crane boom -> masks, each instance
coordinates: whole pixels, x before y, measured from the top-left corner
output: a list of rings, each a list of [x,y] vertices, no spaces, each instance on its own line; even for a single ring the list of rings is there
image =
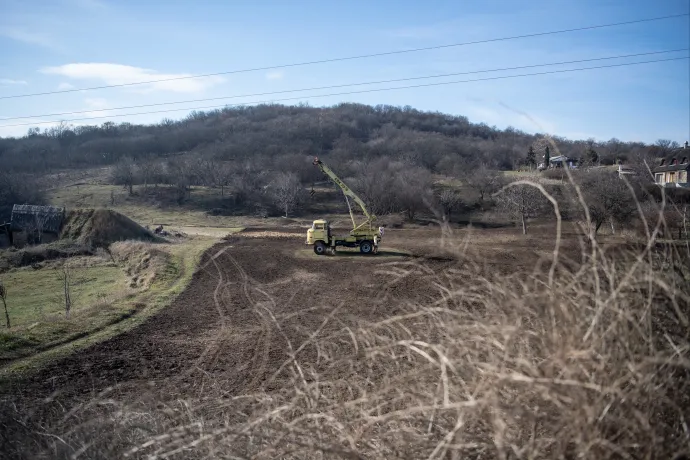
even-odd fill
[[[369,213],[363,200],[348,187],[329,167],[316,157],[313,162],[313,164],[319,167],[323,173],[327,175],[334,183],[340,187],[344,194],[347,202],[353,224],[353,231],[358,229],[367,224],[370,224],[375,218],[375,216]],[[348,197],[352,198],[359,206],[367,219],[366,221],[359,225],[356,224],[354,216],[348,200]]]

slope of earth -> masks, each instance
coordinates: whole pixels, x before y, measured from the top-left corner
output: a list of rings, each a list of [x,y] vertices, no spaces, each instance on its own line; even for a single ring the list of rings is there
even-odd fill
[[[100,419],[114,417],[119,403],[162,408],[189,398],[200,397],[212,390],[231,398],[263,390],[279,390],[284,379],[280,374],[281,365],[290,358],[290,352],[305,344],[316,330],[347,325],[354,327],[368,321],[379,321],[402,312],[402,303],[431,300],[437,292],[428,283],[410,275],[402,283],[388,283],[392,277],[405,277],[414,258],[393,251],[374,257],[316,257],[304,246],[302,237],[274,238],[253,238],[240,235],[229,238],[206,253],[190,285],[170,306],[138,327],[112,339],[95,345],[81,353],[57,361],[29,378],[0,382],[0,450],[12,458],[36,458],[37,450],[50,452],[51,458],[71,458],[84,444],[83,456],[90,458],[109,458],[114,454],[107,445],[123,440],[116,434],[111,438],[96,427],[88,431],[94,416],[92,401],[97,395],[106,396],[114,413],[97,415]],[[407,240],[402,230],[391,241],[400,245],[428,240],[435,232],[417,230]],[[424,261],[434,271],[455,263],[447,258]],[[306,362],[318,361],[318,350],[306,346],[300,357]],[[61,443],[36,433],[72,433]],[[525,258],[501,263],[511,269],[533,262]],[[550,251],[550,242],[541,249]]]

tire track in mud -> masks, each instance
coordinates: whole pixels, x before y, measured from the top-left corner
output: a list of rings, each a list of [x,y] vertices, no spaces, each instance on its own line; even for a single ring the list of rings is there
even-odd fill
[[[296,359],[295,352],[304,363],[317,359],[318,350],[311,349],[310,338],[336,305],[347,304],[347,309],[337,312],[345,322],[377,318],[390,312],[377,306],[376,288],[365,286],[362,281],[374,279],[378,262],[359,263],[356,257],[338,260],[301,258],[293,246],[280,239],[236,238],[214,247],[204,254],[189,286],[172,304],[134,329],[54,363],[26,379],[0,388],[0,401],[8,396],[16,407],[37,408],[23,423],[29,426],[49,425],[58,414],[84,403],[100,391],[113,386],[112,399],[133,404],[167,403],[202,396],[213,386],[229,396],[248,394],[260,389],[276,390],[285,385],[293,367],[286,365],[281,376],[275,373],[283,364]],[[322,289],[324,281],[328,283],[328,289]],[[0,413],[0,427],[4,419]]]

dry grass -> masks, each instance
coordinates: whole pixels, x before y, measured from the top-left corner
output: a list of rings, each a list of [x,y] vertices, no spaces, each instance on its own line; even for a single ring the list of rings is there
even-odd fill
[[[137,289],[148,289],[158,277],[164,272],[166,267],[170,262],[170,254],[150,243],[138,241],[123,241],[114,243],[110,247],[110,252],[113,258],[119,265],[123,267],[126,274],[129,278],[128,284],[130,288]]]
[[[506,276],[487,273],[480,262],[466,259],[462,244],[445,248],[461,262],[439,271],[419,262],[393,262],[381,265],[381,282],[390,287],[413,278],[426,280],[432,301],[402,305],[404,312],[376,323],[344,322],[346,308],[333,310],[304,343],[291,343],[281,323],[273,317],[271,301],[261,301],[254,307],[273,322],[276,332],[284,336],[291,356],[255,394],[227,394],[221,383],[178,401],[147,400],[145,388],[137,401],[117,401],[111,388],[63,416],[42,438],[45,453],[54,458],[78,458],[88,450],[88,458],[401,458],[472,459],[621,458],[673,459],[690,454],[690,284],[683,269],[690,255],[684,247],[656,244],[663,221],[647,222],[648,237],[644,245],[616,251],[603,249],[593,238],[583,237],[580,260],[569,260],[561,253],[557,234],[553,253],[531,272]]]

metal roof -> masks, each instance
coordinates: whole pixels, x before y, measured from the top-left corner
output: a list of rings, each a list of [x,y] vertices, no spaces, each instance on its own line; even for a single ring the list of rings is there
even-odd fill
[[[65,207],[28,205],[19,205],[15,204],[13,207],[11,220],[12,228],[16,230],[26,230],[33,229],[40,225],[41,231],[46,232],[59,233],[65,217]]]

